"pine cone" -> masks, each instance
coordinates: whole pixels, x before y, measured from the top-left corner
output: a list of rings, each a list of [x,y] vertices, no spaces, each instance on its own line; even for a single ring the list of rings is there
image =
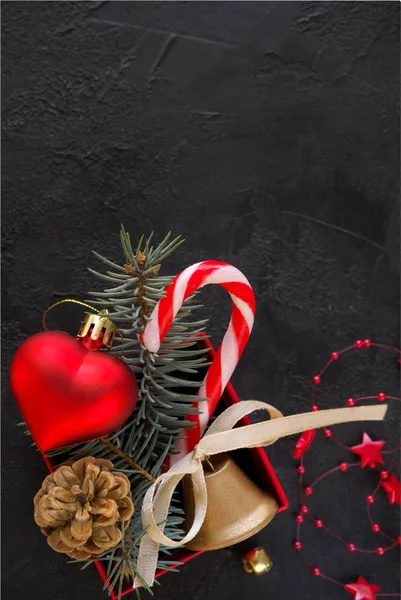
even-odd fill
[[[45,478],[41,488],[34,498],[34,518],[52,549],[76,559],[86,559],[93,555],[99,554],[117,545],[121,539],[121,522],[124,518],[124,526],[127,527],[134,511],[129,481],[124,474],[112,471],[113,465],[111,461],[92,457],[86,457],[77,461],[61,466]]]

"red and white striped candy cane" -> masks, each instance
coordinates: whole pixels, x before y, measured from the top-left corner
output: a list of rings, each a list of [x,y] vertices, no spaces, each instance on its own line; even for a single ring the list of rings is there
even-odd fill
[[[186,439],[177,445],[179,454],[172,457],[174,462],[193,449],[198,442],[207,425],[248,341],[254,320],[255,310],[255,297],[251,286],[246,277],[235,267],[223,262],[208,260],[188,267],[175,277],[166,290],[166,296],[158,302],[140,338],[144,346],[151,352],[157,352],[175,317],[186,299],[197,290],[209,284],[218,284],[228,291],[232,300],[232,311],[230,323],[218,350],[197,395],[208,400],[200,404],[200,414],[187,416],[194,424],[194,428],[188,430]]]

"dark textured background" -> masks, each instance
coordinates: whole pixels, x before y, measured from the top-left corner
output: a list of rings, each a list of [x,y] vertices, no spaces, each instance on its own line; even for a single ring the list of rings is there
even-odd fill
[[[185,235],[186,244],[168,263],[171,274],[199,259],[226,259],[244,271],[254,286],[258,302],[256,328],[233,380],[240,397],[267,399],[288,414],[310,407],[308,381],[331,351],[364,337],[399,345],[398,209],[399,167],[399,2],[146,2],[2,2],[3,136],[3,595],[5,599],[88,600],[104,598],[95,569],[82,572],[49,549],[32,520],[32,498],[46,472],[43,464],[15,425],[21,418],[7,388],[7,370],[18,343],[40,329],[41,311],[60,296],[75,294],[81,298],[98,284],[84,269],[96,264],[92,248],[122,262],[118,234],[121,221],[135,238],[154,229],[159,238],[168,230]],[[269,451],[293,508],[275,519],[263,535],[275,569],[259,581],[246,576],[228,551],[206,554],[164,579],[156,596],[178,600],[209,598],[237,600],[248,597],[342,600],[347,592],[309,575],[292,551],[296,474],[290,457],[294,442],[286,439]],[[373,474],[367,471],[330,480],[313,502],[323,518],[367,548],[378,542],[365,521],[364,496],[372,486]],[[397,392],[398,374],[392,356],[371,351],[337,365],[329,372],[324,405],[337,406],[350,394]],[[330,574],[348,582],[361,573],[380,585],[383,593],[397,591],[397,552],[381,557],[351,555],[322,533],[311,529],[305,541],[306,551],[318,547],[317,563]],[[229,315],[229,303],[222,290],[208,289],[203,293],[216,344]],[[398,417],[392,404],[388,423],[365,426],[373,437],[397,440]],[[73,333],[81,315],[68,308],[55,315],[53,323]],[[316,473],[337,460],[329,457],[330,446],[322,440],[314,451]],[[338,434],[348,443],[358,443],[363,426],[344,426]],[[384,522],[395,533],[396,510],[380,499]]]

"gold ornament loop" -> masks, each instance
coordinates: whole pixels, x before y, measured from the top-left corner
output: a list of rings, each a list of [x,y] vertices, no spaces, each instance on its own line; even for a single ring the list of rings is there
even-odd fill
[[[42,321],[43,329],[47,332],[46,318],[47,314],[54,308],[65,303],[74,303],[83,306],[97,314],[86,314],[77,333],[77,337],[84,337],[90,334],[91,339],[98,340],[103,331],[103,337],[102,341],[107,348],[111,347],[115,333],[118,332],[121,337],[121,341],[125,341],[121,331],[110,318],[107,309],[99,310],[85,302],[70,298],[66,298],[55,303],[46,309],[42,316]]]
[[[92,306],[82,301],[70,298],[66,298],[66,299],[61,300],[53,304],[45,310],[42,316],[42,325],[44,330],[47,331],[48,329],[46,323],[46,317],[49,312],[54,308],[62,304],[67,303],[74,303],[85,307],[93,311],[98,314],[105,311],[100,311]]]

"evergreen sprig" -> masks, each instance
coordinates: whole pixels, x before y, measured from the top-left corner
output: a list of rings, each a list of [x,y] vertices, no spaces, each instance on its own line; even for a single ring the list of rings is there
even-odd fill
[[[122,539],[119,545],[92,560],[85,561],[84,568],[95,560],[105,561],[110,589],[121,595],[124,580],[141,576],[135,571],[140,540],[145,533],[140,516],[140,508],[145,493],[152,481],[159,475],[165,459],[173,450],[173,442],[180,433],[192,425],[185,417],[197,411],[192,405],[201,382],[199,371],[207,365],[205,351],[197,347],[197,335],[205,330],[206,320],[195,320],[192,315],[200,306],[195,303],[195,294],[189,298],[178,313],[157,354],[149,353],[140,342],[139,337],[144,328],[155,305],[165,295],[165,289],[171,282],[172,277],[159,275],[163,261],[184,242],[179,236],[171,240],[169,233],[160,244],[152,246],[152,234],[145,241],[143,235],[133,252],[128,232],[121,226],[120,238],[126,262],[122,267],[95,252],[96,257],[111,269],[103,273],[89,269],[91,273],[107,283],[109,287],[101,292],[91,292],[91,303],[102,309],[107,309],[110,317],[119,328],[123,339],[115,344],[111,351],[123,359],[136,375],[139,389],[137,406],[130,420],[108,437],[68,449],[68,454],[75,459],[88,455],[107,458],[113,462],[114,468],[126,474],[130,480],[136,511],[127,529],[122,528]],[[182,536],[183,511],[174,502],[166,523],[165,534],[178,541]],[[177,563],[166,558],[158,562],[158,568],[169,569]],[[162,553],[168,556],[170,552],[168,548],[162,548]]]

